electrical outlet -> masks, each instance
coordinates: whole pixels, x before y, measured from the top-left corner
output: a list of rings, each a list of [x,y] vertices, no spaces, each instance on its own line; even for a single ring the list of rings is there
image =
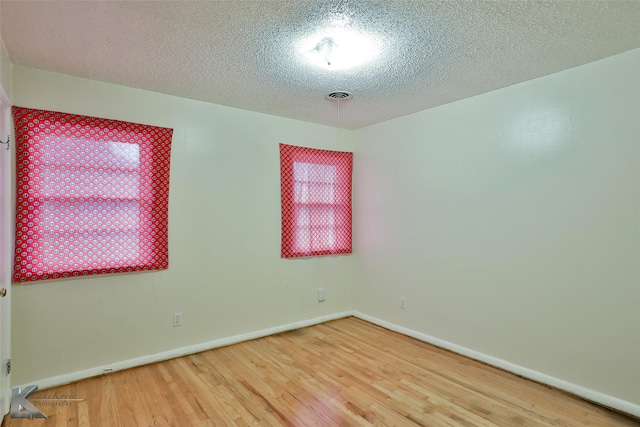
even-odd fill
[[[173,327],[177,327],[182,325],[182,313],[180,312],[178,313],[174,313],[173,316]]]
[[[325,289],[322,288],[317,290],[317,294],[318,302],[324,302],[325,300]]]
[[[401,297],[400,300],[400,308],[402,309],[406,309],[406,299],[403,297]]]

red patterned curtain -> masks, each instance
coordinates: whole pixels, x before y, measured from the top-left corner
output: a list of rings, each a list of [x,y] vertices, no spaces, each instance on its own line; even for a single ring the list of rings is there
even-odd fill
[[[282,205],[282,234],[281,257],[288,258],[352,253],[352,182],[353,153],[316,149],[280,144],[281,189]]]
[[[168,200],[170,156],[172,129],[63,113],[14,107],[13,112],[16,131],[17,167],[16,245],[13,281],[18,282],[97,274],[167,269],[168,265]]]

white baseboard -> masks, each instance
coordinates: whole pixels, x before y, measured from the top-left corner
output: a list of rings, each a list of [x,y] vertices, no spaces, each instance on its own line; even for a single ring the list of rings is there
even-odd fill
[[[545,384],[583,398],[587,400],[622,412],[640,418],[640,405],[636,404],[562,380],[506,361],[501,359],[478,352],[428,335],[358,312],[354,311],[353,316],[393,331],[448,350],[453,352],[488,364],[523,377]]]
[[[70,373],[34,381],[18,386],[22,389],[28,385],[35,384],[41,389],[55,387],[104,374],[167,360],[204,351],[255,339],[279,333],[302,328],[341,318],[352,316],[352,311],[347,311],[318,317],[260,330],[183,347],[113,363]]]

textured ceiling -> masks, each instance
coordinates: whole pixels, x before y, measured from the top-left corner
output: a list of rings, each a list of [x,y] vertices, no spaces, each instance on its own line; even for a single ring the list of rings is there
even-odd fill
[[[364,0],[360,1],[71,1],[1,1],[0,8],[2,36],[13,63],[20,65],[296,119],[354,129],[542,76],[640,47],[640,1],[493,1],[489,2]],[[331,25],[373,34],[377,38],[378,58],[364,65],[348,70],[331,70],[310,65],[296,50],[299,41]],[[335,90],[350,91],[354,98],[340,103],[339,125],[336,101],[326,101],[324,95]]]

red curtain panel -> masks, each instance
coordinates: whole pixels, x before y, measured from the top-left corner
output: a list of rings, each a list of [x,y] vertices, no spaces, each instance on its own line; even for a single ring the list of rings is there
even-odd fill
[[[352,252],[352,183],[353,153],[323,150],[280,144],[281,190],[282,214],[282,234],[281,257],[286,258],[305,257],[321,255],[346,254]]]
[[[106,119],[56,112],[13,107],[17,152],[16,170],[17,188],[15,259],[13,281],[20,282],[76,276],[168,269],[168,210],[169,176],[172,129]]]

